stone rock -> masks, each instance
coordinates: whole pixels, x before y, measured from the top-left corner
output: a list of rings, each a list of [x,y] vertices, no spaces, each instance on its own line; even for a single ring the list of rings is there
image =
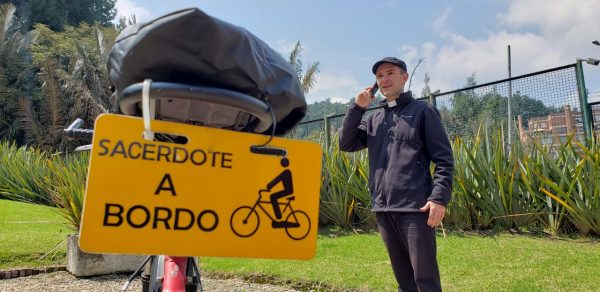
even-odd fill
[[[78,242],[79,236],[74,234],[68,236],[67,243],[67,264],[66,268],[68,272],[78,277],[82,277],[113,274],[118,273],[133,272],[143,261],[146,256],[138,255],[112,254],[93,254],[83,252],[79,247]]]

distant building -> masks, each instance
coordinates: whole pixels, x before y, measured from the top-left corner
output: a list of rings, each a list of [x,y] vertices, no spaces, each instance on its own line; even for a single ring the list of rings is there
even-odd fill
[[[581,141],[584,136],[582,112],[576,111],[572,111],[569,105],[565,105],[563,112],[553,113],[546,116],[532,117],[527,121],[527,128],[524,127],[522,115],[518,115],[518,121],[517,119],[520,140],[526,142],[533,137],[540,138],[543,145],[561,144],[566,141],[567,137],[575,131],[576,132],[575,139]],[[600,132],[600,107],[592,107],[592,112],[593,128],[595,132]]]

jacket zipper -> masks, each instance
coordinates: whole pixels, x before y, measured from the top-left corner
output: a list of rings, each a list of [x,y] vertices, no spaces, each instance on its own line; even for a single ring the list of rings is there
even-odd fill
[[[389,143],[389,137],[390,123],[389,118],[391,110],[387,107],[384,111],[384,121],[386,130],[384,140],[384,164],[382,180],[382,186],[383,206],[384,210],[388,209],[387,195],[386,180],[386,174],[387,168],[389,164],[389,155],[388,151]]]
[[[386,129],[386,133],[384,139],[384,165],[382,181],[382,191],[384,206],[384,210],[387,210],[389,206],[388,205],[387,196],[388,194],[387,183],[385,179],[386,171],[389,164],[389,154],[388,149],[390,141],[389,142],[390,136],[390,126],[393,119],[395,108],[384,108],[384,122]],[[400,113],[410,102],[403,105],[402,108],[397,109],[397,114],[401,114]]]

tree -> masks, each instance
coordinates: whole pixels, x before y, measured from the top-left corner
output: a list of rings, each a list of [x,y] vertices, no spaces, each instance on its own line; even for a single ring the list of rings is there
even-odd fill
[[[112,26],[112,21],[116,15],[116,10],[115,8],[116,0],[10,0],[17,8],[17,14],[24,24],[24,30],[29,31],[37,24],[44,24],[54,31],[63,31],[66,26],[78,26],[83,23],[91,25],[98,24],[105,27]]]
[[[493,127],[506,129],[508,125],[508,121],[507,117],[508,113],[508,97],[500,95],[494,86],[491,91],[479,95],[473,87],[477,85],[476,80],[476,75],[474,72],[467,80],[466,85],[464,90],[454,94],[452,98],[452,105],[450,108],[446,107],[441,108],[440,112],[445,123],[448,134],[452,139],[457,136],[468,138],[473,136],[481,123],[486,123]],[[541,101],[518,92],[512,95],[511,108],[513,113],[520,113],[523,117],[524,125],[531,117],[544,116],[561,110],[552,106],[547,106]]]
[[[303,93],[307,93],[315,86],[316,82],[316,77],[319,72],[318,65],[319,67],[319,61],[310,64],[304,72],[303,65],[301,59],[301,52],[303,49],[299,41],[295,44],[294,48],[290,54],[288,61],[291,66],[295,69],[302,86]]]
[[[116,10],[115,8],[116,0],[63,0],[66,2],[66,6],[68,10],[67,14],[68,16],[66,24],[72,26],[78,26],[83,23],[90,24],[88,25],[98,24],[102,26],[112,26],[112,21],[116,15]]]
[[[119,18],[119,24],[116,25],[116,29],[119,31],[121,31],[125,29],[127,27],[133,25],[137,23],[137,20],[135,14],[134,14],[129,17],[123,16]]]
[[[430,95],[432,92],[429,85],[430,79],[428,73],[426,73],[424,79],[424,87],[422,90],[421,95],[422,97],[426,97]]]
[[[315,102],[309,105],[307,111],[304,121],[308,121],[317,119],[321,119],[326,116],[332,114],[343,114],[347,111],[349,103],[332,103],[330,99],[328,99],[323,101]]]
[[[465,88],[473,87],[477,85],[476,79],[477,75],[476,72],[473,72],[470,77],[467,78],[466,83],[464,87]]]
[[[424,57],[422,58],[420,58],[410,74],[409,80],[408,82],[408,86],[407,90],[411,90],[412,84],[412,78],[415,73],[417,69],[420,65],[425,59]]]
[[[40,93],[20,98],[17,114],[21,126],[25,134],[25,140],[27,144],[50,150],[64,150],[75,146],[62,135],[62,130],[76,118],[82,118],[89,127],[99,114],[107,111],[110,95],[106,65],[108,47],[113,41],[117,31],[113,28],[105,28],[83,24],[76,28],[67,26],[63,32],[55,32],[43,24],[38,24],[35,28],[36,39],[30,46],[32,57],[32,64],[39,72],[38,76],[41,87]]]
[[[323,141],[324,130],[323,117],[333,114],[342,114],[347,111],[349,103],[332,103],[330,99],[317,102],[308,105],[307,113],[302,122],[312,121],[315,120],[314,123],[305,123],[294,130],[289,136],[298,139],[304,139],[316,141]],[[332,128],[332,132],[336,132],[336,129],[341,126],[342,119],[340,118],[330,119],[330,124]]]

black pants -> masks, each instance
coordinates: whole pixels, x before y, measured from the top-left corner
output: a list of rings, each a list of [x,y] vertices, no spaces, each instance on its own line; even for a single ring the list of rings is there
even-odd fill
[[[377,212],[376,215],[379,231],[387,249],[390,258],[393,271],[399,286],[398,291],[441,291],[441,286],[436,254],[436,246],[435,229],[427,225],[428,213]]]

